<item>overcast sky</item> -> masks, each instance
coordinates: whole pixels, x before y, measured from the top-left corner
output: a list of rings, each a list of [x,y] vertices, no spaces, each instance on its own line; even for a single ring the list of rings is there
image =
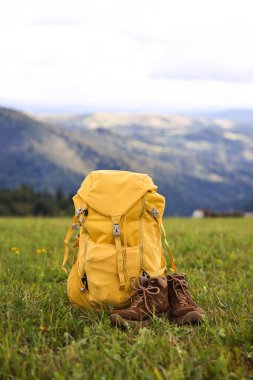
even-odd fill
[[[31,111],[54,112],[129,111],[170,113],[183,111],[237,108],[253,108],[253,0],[247,0],[67,0],[0,0],[1,7],[0,18],[0,104],[12,106]]]

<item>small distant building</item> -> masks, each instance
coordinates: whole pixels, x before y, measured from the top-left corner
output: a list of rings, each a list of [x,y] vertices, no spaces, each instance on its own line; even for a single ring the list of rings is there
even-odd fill
[[[244,212],[244,217],[247,218],[253,218],[253,212]]]
[[[205,215],[204,210],[200,209],[195,209],[197,210],[194,210],[192,214],[192,218],[203,218]]]

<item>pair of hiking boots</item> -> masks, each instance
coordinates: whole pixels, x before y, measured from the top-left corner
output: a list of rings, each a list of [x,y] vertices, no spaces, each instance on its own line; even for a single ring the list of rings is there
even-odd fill
[[[127,327],[130,325],[137,326],[146,326],[150,324],[154,315],[158,317],[164,316],[180,325],[191,323],[199,323],[204,317],[204,312],[192,299],[189,292],[185,274],[169,274],[164,277],[153,277],[149,278],[145,277],[140,277],[137,281],[137,287],[134,283],[137,278],[131,278],[131,285],[135,290],[133,302],[129,308],[114,310],[110,317],[111,323],[118,326]]]

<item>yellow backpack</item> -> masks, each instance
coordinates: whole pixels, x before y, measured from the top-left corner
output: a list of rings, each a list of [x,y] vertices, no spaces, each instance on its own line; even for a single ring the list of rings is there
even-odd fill
[[[75,215],[65,237],[65,251],[63,263],[64,271],[69,252],[68,243],[74,231],[80,227],[80,231],[73,246],[77,249],[67,283],[67,291],[69,299],[73,305],[96,309],[99,305],[105,307],[123,307],[129,304],[133,291],[130,287],[130,277],[140,277],[144,271],[150,276],[164,276],[167,272],[167,264],[164,254],[162,243],[162,235],[170,256],[172,272],[176,270],[172,253],[167,242],[165,233],[162,223],[162,219],[165,203],[165,198],[156,192],[157,188],[150,177],[145,174],[136,173],[125,171],[100,170],[91,172],[85,179],[73,199],[75,210]]]

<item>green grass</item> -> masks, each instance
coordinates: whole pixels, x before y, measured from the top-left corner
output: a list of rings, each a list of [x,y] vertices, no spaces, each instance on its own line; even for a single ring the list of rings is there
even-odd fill
[[[170,219],[165,222],[167,233],[177,261],[178,269],[187,274],[191,292],[194,298],[207,312],[207,321],[200,326],[189,326],[179,327],[166,320],[155,319],[150,328],[122,330],[110,327],[109,317],[105,312],[100,315],[91,315],[83,311],[73,309],[69,304],[66,294],[66,275],[61,269],[64,234],[71,219],[0,218],[0,305],[0,379],[149,379],[253,379],[253,220],[241,219],[216,219],[210,220]],[[16,255],[11,249],[15,246],[21,253]],[[37,253],[37,249],[44,249],[48,252]]]

